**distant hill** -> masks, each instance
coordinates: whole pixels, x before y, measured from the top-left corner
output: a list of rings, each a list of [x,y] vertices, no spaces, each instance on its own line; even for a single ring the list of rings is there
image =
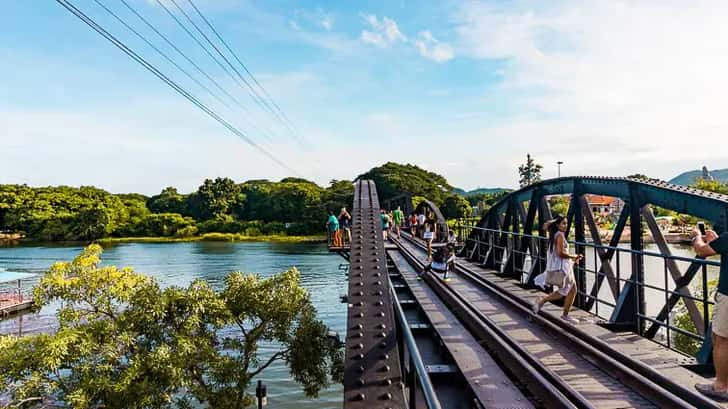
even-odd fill
[[[465,191],[464,189],[454,188],[452,191],[465,197],[480,194],[492,194],[499,193],[505,191],[509,191],[512,189],[498,188],[480,188],[469,191]]]
[[[683,185],[687,186],[694,183],[696,179],[702,177],[702,170],[693,170],[682,173],[669,181],[669,182],[674,184]],[[709,171],[712,177],[719,181],[723,183],[728,183],[728,169],[722,169],[718,170],[711,170]]]

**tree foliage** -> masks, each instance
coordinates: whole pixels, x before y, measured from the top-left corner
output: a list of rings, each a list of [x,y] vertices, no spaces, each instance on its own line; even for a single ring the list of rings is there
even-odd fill
[[[717,193],[724,194],[728,195],[728,184],[715,180],[708,180],[700,178],[695,181],[691,186],[699,189]]]
[[[465,198],[460,195],[452,193],[446,197],[443,204],[440,209],[445,219],[456,219],[470,216],[472,212],[472,209],[469,202]]]
[[[435,173],[427,171],[417,166],[408,164],[404,165],[392,162],[388,162],[381,166],[373,168],[367,172],[358,176],[355,180],[366,179],[370,179],[375,182],[380,203],[390,198],[406,192],[418,196],[422,196],[432,201],[439,206],[443,204],[445,199],[453,189],[444,177]]]
[[[543,168],[542,164],[537,164],[533,159],[529,153],[527,156],[527,161],[523,165],[519,166],[518,170],[519,174],[519,183],[521,187],[524,187],[540,181],[541,179],[541,172]]]
[[[267,278],[236,272],[227,277],[222,291],[214,291],[206,281],[196,280],[187,287],[161,288],[153,279],[135,272],[130,268],[100,267],[102,249],[97,245],[90,245],[72,262],[55,263],[42,278],[33,295],[36,309],[53,302],[60,305],[57,314],[59,328],[50,334],[0,337],[0,390],[6,391],[15,404],[28,408],[39,408],[49,404],[64,408],[156,408],[189,407],[201,404],[216,408],[244,408],[254,400],[247,390],[252,380],[274,361],[287,362],[294,379],[302,385],[307,395],[314,396],[333,379],[340,380],[342,372],[342,350],[328,339],[326,326],[316,318],[316,312],[295,268]],[[273,343],[279,347],[272,355],[260,354],[259,347],[262,342]]]

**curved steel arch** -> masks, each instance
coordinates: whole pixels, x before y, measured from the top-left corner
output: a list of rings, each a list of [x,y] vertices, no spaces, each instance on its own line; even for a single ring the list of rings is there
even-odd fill
[[[642,228],[645,222],[665,260],[666,266],[674,280],[677,294],[672,294],[656,318],[664,322],[677,302],[682,298],[700,335],[706,335],[705,318],[693,300],[684,298],[691,295],[689,285],[702,266],[694,261],[683,274],[676,264],[652,213],[651,205],[698,217],[709,221],[719,233],[728,229],[728,196],[656,180],[644,179],[583,176],[585,177],[565,177],[541,181],[518,190],[502,198],[483,216],[468,236],[462,255],[515,278],[527,274],[526,284],[533,285],[533,278],[545,270],[546,241],[537,239],[546,235],[538,228],[553,217],[546,197],[553,195],[571,195],[568,215],[569,230],[574,227],[577,252],[584,253],[587,227],[596,247],[602,247],[602,242],[591,210],[584,194],[604,195],[622,199],[624,205],[609,245],[597,249],[601,265],[598,276],[590,292],[587,292],[584,260],[576,271],[577,287],[579,291],[577,306],[590,311],[606,277],[617,304],[609,322],[621,325],[631,323],[635,331],[649,338],[656,336],[660,325],[655,322],[646,330],[637,324],[639,314],[645,315],[644,288],[638,283],[644,283],[644,270]],[[620,289],[619,280],[615,277],[611,262],[625,226],[630,226],[631,262],[632,268],[630,280]],[[534,261],[529,271],[523,271],[527,252]]]
[[[415,213],[419,214],[424,212],[427,217],[432,217],[435,219],[437,227],[436,233],[434,241],[439,243],[443,242],[447,242],[448,234],[449,230],[447,221],[442,214],[438,206],[430,200],[424,199],[415,207]]]

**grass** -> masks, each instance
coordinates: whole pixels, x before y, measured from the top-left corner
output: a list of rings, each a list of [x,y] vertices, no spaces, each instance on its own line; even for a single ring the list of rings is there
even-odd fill
[[[267,235],[249,236],[238,233],[206,233],[201,235],[188,237],[139,237],[103,238],[96,241],[101,244],[126,243],[165,243],[206,241],[211,242],[271,242],[294,243],[313,243],[326,242],[326,235],[320,235],[295,236],[279,235]]]

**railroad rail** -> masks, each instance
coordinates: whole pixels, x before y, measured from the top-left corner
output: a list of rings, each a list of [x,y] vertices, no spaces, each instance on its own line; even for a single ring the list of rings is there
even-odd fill
[[[602,341],[579,331],[576,327],[552,316],[544,315],[533,315],[527,302],[492,283],[471,269],[458,265],[453,280],[459,281],[457,285],[447,284],[433,275],[427,275],[426,280],[469,328],[480,337],[485,345],[496,353],[511,372],[520,374],[529,389],[546,407],[618,407],[622,406],[680,408],[696,407],[701,408],[720,408],[717,404],[694,391],[667,378],[657,371],[614,350]],[[552,346],[561,355],[571,355],[568,361],[580,370],[580,382],[571,382],[559,367],[565,365],[561,359],[551,364],[528,348],[524,340],[515,338],[514,334],[525,328],[539,335],[537,342]],[[401,252],[415,265],[423,268],[423,262],[418,259],[416,252],[423,253],[424,245],[406,235],[404,240],[398,243]],[[595,383],[609,386],[618,399],[604,399],[604,393],[594,401],[599,394],[594,392]],[[517,330],[503,328],[513,325],[513,321],[493,317],[495,313],[516,316],[520,326]],[[486,309],[472,301],[478,298],[471,295],[477,292],[484,295],[491,305]]]

